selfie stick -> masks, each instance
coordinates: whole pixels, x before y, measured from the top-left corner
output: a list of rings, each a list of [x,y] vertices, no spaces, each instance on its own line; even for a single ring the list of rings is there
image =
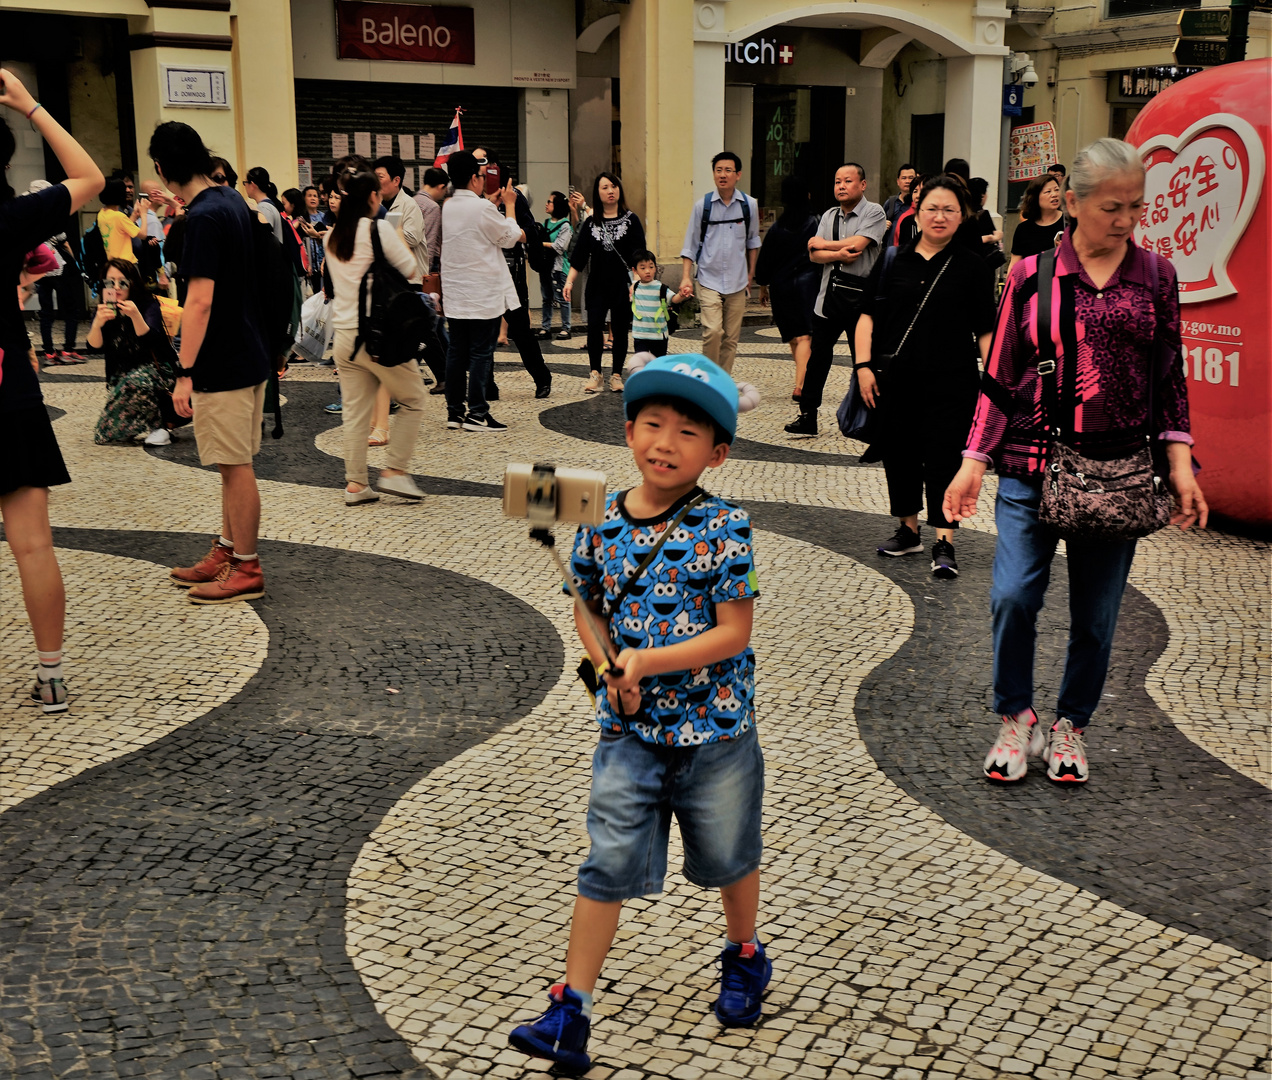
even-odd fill
[[[608,670],[618,677],[623,676],[623,670],[615,666],[617,655],[609,638],[607,628],[597,620],[576,585],[572,574],[565,565],[556,548],[551,526],[555,524],[557,515],[555,472],[553,465],[536,463],[532,469],[527,493],[526,516],[531,525],[530,537],[544,545],[551,553],[588,630],[598,647],[597,651],[607,659],[597,669],[598,678]]]

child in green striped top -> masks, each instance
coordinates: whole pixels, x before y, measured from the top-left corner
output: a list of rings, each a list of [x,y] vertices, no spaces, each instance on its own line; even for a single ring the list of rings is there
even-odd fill
[[[671,309],[681,302],[680,295],[657,279],[657,261],[653,252],[646,250],[637,253],[634,267],[637,279],[631,287],[633,353],[648,352],[658,357],[667,354],[669,333],[675,330],[675,314]]]

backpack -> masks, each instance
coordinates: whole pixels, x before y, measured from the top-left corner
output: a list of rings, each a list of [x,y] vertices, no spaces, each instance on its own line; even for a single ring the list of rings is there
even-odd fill
[[[275,235],[272,226],[257,215],[252,215],[252,234],[257,287],[255,291],[262,333],[270,361],[271,374],[267,385],[265,411],[272,411],[276,417],[272,437],[278,439],[284,434],[281,411],[281,397],[278,387],[278,374],[291,348],[300,320],[300,288],[289,255]]]
[[[418,288],[410,284],[405,276],[388,262],[384,255],[377,223],[373,221],[370,232],[373,250],[373,262],[360,283],[358,303],[359,322],[354,355],[361,344],[372,360],[384,366],[397,366],[414,359],[431,323],[431,312]]]
[[[736,223],[740,220],[744,225],[744,232],[748,234],[751,218],[751,213],[748,198],[744,192],[737,190],[736,195],[740,197],[742,214],[741,218],[734,218],[715,221],[710,221],[710,213],[712,193],[704,197],[702,205],[700,239],[694,261],[696,264],[700,259],[709,227],[713,225]]]
[[[91,282],[97,282],[101,280],[102,272],[107,260],[105,244],[98,226],[95,221],[84,233],[81,240],[81,247],[82,257],[81,264],[82,270]]]
[[[530,213],[528,207],[523,211],[523,200],[519,195],[515,208],[516,221],[527,237],[524,245],[526,262],[536,275],[541,273],[545,268],[551,271],[551,262],[555,260],[555,255],[548,261],[547,252],[542,243],[541,227]]]

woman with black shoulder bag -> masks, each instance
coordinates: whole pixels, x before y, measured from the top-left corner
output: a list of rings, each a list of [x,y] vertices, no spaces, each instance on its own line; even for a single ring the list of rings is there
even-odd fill
[[[1022,258],[1010,271],[962,465],[945,494],[945,512],[957,521],[974,515],[983,475],[991,463],[999,475],[995,515],[997,534],[991,593],[994,709],[1002,723],[982,769],[990,780],[1014,782],[1025,778],[1029,758],[1043,758],[1049,780],[1071,784],[1089,779],[1085,730],[1101,698],[1122,598],[1139,538],[1169,524],[1206,526],[1208,509],[1193,472],[1186,375],[1180,363],[1180,321],[1176,272],[1169,261],[1137,245],[1132,234],[1144,206],[1145,169],[1137,147],[1106,137],[1076,155],[1063,195],[1072,230],[1062,234],[1059,246]],[[1044,600],[1059,539],[1065,538],[1069,585],[1070,637],[1053,726],[1041,723],[1033,705],[1036,619]]]
[[[989,270],[979,255],[952,241],[969,212],[963,186],[943,175],[926,181],[917,210],[920,233],[912,244],[890,252],[876,264],[868,281],[855,339],[855,375],[861,397],[869,408],[882,410],[871,454],[884,462],[891,514],[900,520],[896,533],[877,548],[881,555],[900,556],[922,552],[919,517],[926,488],[928,524],[937,530],[930,569],[937,578],[954,578],[959,574],[952,542],[957,523],[946,517],[942,508],[945,490],[959,468],[976,401],[979,373],[977,362],[988,357],[995,316]]]

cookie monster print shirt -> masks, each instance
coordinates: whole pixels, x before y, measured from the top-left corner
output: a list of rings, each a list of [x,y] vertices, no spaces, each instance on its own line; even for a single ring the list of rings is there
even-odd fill
[[[751,524],[746,510],[711,495],[687,514],[609,620],[611,637],[620,652],[625,648],[649,648],[677,644],[716,626],[716,605],[759,596],[751,543]],[[700,669],[671,672],[642,679],[642,715],[627,720],[630,730],[646,742],[683,748],[738,737],[754,726],[754,655],[749,645],[742,653]],[[683,506],[701,491],[690,492],[657,519],[636,520],[625,511],[626,491],[609,496],[602,525],[580,527],[575,539],[571,567],[575,583],[584,597],[611,605],[637,566]],[[622,724],[603,684],[597,695],[596,720],[605,730],[622,731]]]

